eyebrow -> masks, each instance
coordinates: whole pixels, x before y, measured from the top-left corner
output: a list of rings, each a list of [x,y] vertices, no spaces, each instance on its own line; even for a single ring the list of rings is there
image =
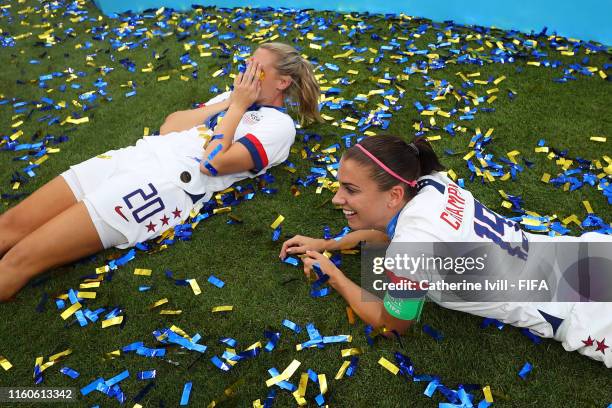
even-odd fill
[[[344,186],[350,186],[358,188],[360,187],[352,183],[346,182],[344,182],[340,181],[340,184]]]

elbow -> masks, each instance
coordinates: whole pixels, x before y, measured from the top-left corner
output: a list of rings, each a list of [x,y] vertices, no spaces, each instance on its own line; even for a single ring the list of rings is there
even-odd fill
[[[160,130],[160,135],[162,135],[176,131],[175,126],[177,119],[178,115],[179,117],[180,112],[173,112],[166,117],[164,123],[161,125]]]

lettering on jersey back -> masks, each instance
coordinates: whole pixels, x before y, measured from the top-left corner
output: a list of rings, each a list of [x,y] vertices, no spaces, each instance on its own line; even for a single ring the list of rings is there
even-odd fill
[[[448,196],[443,212],[440,214],[440,218],[448,224],[454,229],[458,231],[461,226],[463,221],[463,215],[465,208],[465,200],[461,194],[460,189],[457,185],[450,183],[447,188]]]

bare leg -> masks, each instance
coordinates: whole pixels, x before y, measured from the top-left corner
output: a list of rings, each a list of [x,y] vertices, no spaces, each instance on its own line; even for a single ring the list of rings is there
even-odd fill
[[[17,205],[10,209],[0,216],[0,257],[26,236],[60,213],[77,203],[75,196],[63,177],[58,176],[41,187]]]
[[[11,248],[0,261],[0,302],[8,300],[24,286],[35,276],[56,266],[62,265],[95,253],[103,249],[102,243],[86,208],[83,202],[79,202],[61,213],[28,235]]]

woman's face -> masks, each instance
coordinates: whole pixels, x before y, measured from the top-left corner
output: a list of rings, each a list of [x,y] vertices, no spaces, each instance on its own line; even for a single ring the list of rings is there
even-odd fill
[[[274,104],[278,98],[281,98],[281,104],[282,102],[282,92],[290,83],[290,77],[279,74],[275,67],[277,61],[277,57],[273,52],[259,47],[253,54],[251,58],[254,61],[258,62],[260,64],[263,75],[260,94],[257,102],[261,104]]]
[[[355,161],[342,159],[338,172],[338,178],[340,186],[332,201],[336,205],[341,206],[349,225],[353,230],[364,229],[374,229],[385,231],[387,224],[403,206],[403,189],[397,186],[388,191],[380,191],[375,181],[371,179],[369,169],[362,166]]]

